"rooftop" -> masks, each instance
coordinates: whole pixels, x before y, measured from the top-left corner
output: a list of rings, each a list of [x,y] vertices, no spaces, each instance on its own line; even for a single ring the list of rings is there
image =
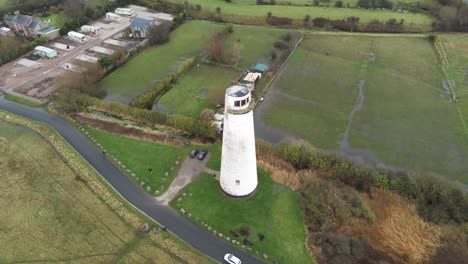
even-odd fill
[[[131,19],[131,27],[134,27],[143,28],[150,25],[154,23],[154,20],[152,20],[148,19],[144,18],[135,17]]]
[[[254,66],[254,70],[257,70],[263,72],[268,70],[270,68],[265,64],[259,64],[261,63],[257,64]]]
[[[40,33],[45,34],[55,31],[60,30],[58,29],[50,26],[48,27],[47,27],[38,31]]]
[[[239,85],[233,85],[226,90],[226,94],[229,96],[234,97],[243,97],[249,94],[250,91],[249,90],[247,87]]]

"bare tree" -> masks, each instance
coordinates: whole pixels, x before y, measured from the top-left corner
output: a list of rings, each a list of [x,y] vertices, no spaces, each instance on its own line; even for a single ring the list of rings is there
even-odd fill
[[[231,64],[235,62],[236,58],[235,52],[231,49],[229,47],[226,42],[227,42],[227,38],[228,34],[224,31],[220,31],[222,32],[217,32],[213,34],[209,41],[208,40],[206,51],[208,59],[212,61],[220,63]]]
[[[148,31],[148,41],[149,45],[157,45],[165,43],[169,40],[169,36],[171,28],[171,23],[169,22],[161,22],[163,23],[157,25],[155,24],[151,25]]]
[[[81,69],[81,72],[72,71],[70,70],[63,74],[59,82],[59,87],[62,88],[72,90],[83,93],[88,93],[93,90],[97,83],[102,77],[104,73],[104,71],[99,64],[95,63],[77,62],[73,63]]]

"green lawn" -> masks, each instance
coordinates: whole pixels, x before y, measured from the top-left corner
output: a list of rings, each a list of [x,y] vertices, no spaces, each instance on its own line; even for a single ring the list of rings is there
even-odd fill
[[[167,189],[176,175],[179,167],[185,158],[189,151],[188,149],[183,149],[168,145],[158,144],[150,142],[126,138],[90,128],[86,128],[90,135],[107,151],[108,155],[116,159],[114,162],[119,162],[126,167],[121,167],[131,178],[139,184],[144,183],[143,187],[146,191],[148,186],[151,188],[150,193],[155,195],[155,190],[159,190],[161,194]],[[174,163],[180,157],[179,165]],[[164,176],[167,171],[169,176]]]
[[[51,26],[58,28],[62,28],[67,19],[63,13],[58,13],[56,14],[52,14],[46,17],[42,17],[39,19],[46,21],[50,21],[49,24]]]
[[[396,18],[397,20],[404,19],[406,25],[412,23],[421,27],[419,28],[426,30],[431,28],[432,18],[426,15],[414,13],[398,13],[395,11],[371,10],[352,8],[344,8],[301,6],[264,5],[255,5],[255,0],[248,1],[244,0],[237,1],[233,0],[233,3],[228,3],[224,1],[214,0],[191,0],[190,4],[200,4],[203,10],[209,10],[214,11],[217,7],[221,7],[221,14],[225,14],[252,17],[266,17],[268,12],[272,12],[273,15],[278,16],[288,17],[296,19],[302,19],[309,14],[312,18],[319,17],[323,17],[333,19],[341,19],[352,16],[360,17],[360,22],[368,22],[373,19],[377,19],[382,21],[386,21],[391,18]],[[183,3],[183,0],[170,0],[174,2]]]
[[[158,109],[171,113],[175,113],[198,118],[201,111],[206,108],[213,108],[218,104],[223,104],[224,100],[224,92],[227,87],[234,82],[241,72],[230,68],[221,67],[201,64],[200,67],[194,67],[178,81],[176,85],[157,102]],[[287,32],[286,30],[267,28],[244,26],[236,26],[233,33],[228,37],[228,45],[238,50],[239,58],[236,66],[241,69],[249,67],[258,62],[267,63],[271,63],[270,52],[273,48],[273,43],[279,40]],[[201,27],[205,24],[199,24]]]
[[[376,160],[417,172],[430,171],[467,183],[468,159],[468,146],[460,130],[460,120],[456,105],[450,102],[448,93],[442,87],[442,76],[440,65],[431,43],[425,38],[314,35],[307,37],[288,63],[278,80],[269,90],[270,98],[265,103],[264,121],[270,126],[282,129],[297,137],[306,139],[319,148],[331,150],[340,150],[339,143],[344,137],[350,113],[355,105],[359,87],[359,80],[364,80],[364,100],[361,108],[357,107],[349,133],[349,142],[351,149],[364,155],[364,159]],[[458,69],[463,69],[463,59],[459,59]],[[460,92],[465,91],[460,84]]]
[[[219,99],[223,99],[224,92],[223,91],[235,80],[239,73],[233,69],[202,64],[200,67],[193,67],[188,73],[178,80],[177,84],[157,102],[157,108],[162,111],[180,114],[196,118],[198,118],[202,110],[206,108],[213,108],[216,104],[220,104],[224,101],[219,101]]]
[[[8,93],[5,94],[5,99],[16,102],[22,104],[32,107],[39,107],[43,105],[45,104],[42,102],[38,102],[29,100],[22,97],[19,97]]]
[[[196,21],[192,21],[184,24],[172,33],[169,42],[163,45],[149,48],[145,50],[124,65],[113,72],[101,81],[95,91],[106,90],[107,94],[104,100],[115,101],[119,101],[123,103],[129,103],[135,97],[152,87],[155,82],[167,76],[170,72],[174,71],[178,68],[178,64],[186,58],[199,55],[203,45],[213,32],[221,30],[224,26],[207,22]]]
[[[259,184],[255,195],[247,199],[234,199],[226,196],[220,188],[218,181],[208,174],[203,174],[200,179],[188,186],[184,191],[188,196],[181,196],[181,202],[177,198],[173,200],[172,206],[179,210],[182,208],[192,214],[191,219],[199,218],[199,223],[203,222],[224,235],[242,242],[246,236],[253,244],[251,253],[255,254],[258,249],[259,258],[263,258],[263,254],[267,254],[269,262],[276,257],[282,263],[311,263],[312,261],[305,248],[305,234],[304,225],[298,201],[299,194],[291,191],[280,185],[275,184],[266,172],[258,170]],[[241,228],[245,230],[245,236],[236,237],[229,232],[232,230],[242,234]],[[259,234],[264,235],[263,242],[259,238]]]

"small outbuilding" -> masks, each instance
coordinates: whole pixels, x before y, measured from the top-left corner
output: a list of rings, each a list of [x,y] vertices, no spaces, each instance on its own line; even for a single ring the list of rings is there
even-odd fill
[[[34,54],[45,58],[49,58],[49,59],[53,58],[57,56],[57,52],[55,50],[45,47],[42,46],[38,46],[34,48]]]
[[[263,73],[267,71],[268,71],[269,68],[268,65],[264,64],[261,64],[260,63],[256,64],[253,68],[253,71],[256,72]]]

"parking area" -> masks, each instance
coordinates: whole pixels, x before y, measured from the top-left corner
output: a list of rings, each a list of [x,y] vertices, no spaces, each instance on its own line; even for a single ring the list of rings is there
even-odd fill
[[[52,49],[56,53],[50,58],[39,56],[37,51],[33,51],[16,60],[4,65],[0,69],[0,94],[8,90],[41,99],[51,94],[57,87],[59,83],[58,78],[67,71],[82,72],[86,70],[82,67],[80,62],[97,63],[100,58],[113,55],[116,51],[124,49],[129,50],[141,44],[141,39],[129,39],[125,33],[130,26],[130,16],[122,16],[119,22],[111,21],[103,17],[88,24],[90,27],[78,32],[69,33],[55,40],[44,45],[44,50]],[[129,6],[135,10],[134,16],[150,18],[162,17],[167,14],[160,15],[143,7]],[[94,27],[100,28],[97,32],[86,30]]]

